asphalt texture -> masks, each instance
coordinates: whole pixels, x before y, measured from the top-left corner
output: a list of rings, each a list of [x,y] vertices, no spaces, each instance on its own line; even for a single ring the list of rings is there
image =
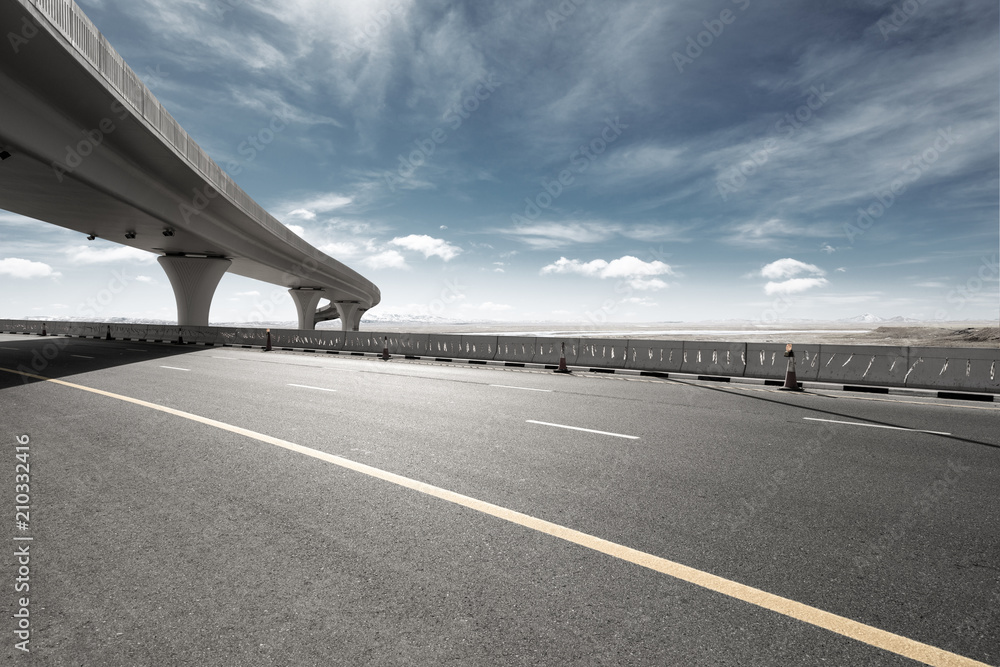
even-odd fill
[[[0,498],[6,505],[0,596],[3,665],[910,665],[919,663],[883,649],[559,538],[236,432],[117,398],[0,371]],[[144,401],[339,456],[607,540],[988,664],[1000,661],[1000,406],[948,400],[811,391],[615,376],[252,350],[1,335],[0,366]],[[16,437],[30,437],[30,526],[20,531],[15,522]],[[30,654],[15,647],[22,595],[30,595]],[[15,593],[18,548],[30,544],[30,593]]]

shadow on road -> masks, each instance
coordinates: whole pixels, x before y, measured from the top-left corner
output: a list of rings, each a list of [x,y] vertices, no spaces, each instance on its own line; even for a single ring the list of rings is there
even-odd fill
[[[146,343],[131,341],[109,341],[58,336],[38,336],[0,335],[0,385],[0,391],[43,381],[30,375],[40,376],[47,379],[61,379],[73,376],[135,363],[172,358],[207,349],[198,345],[178,345],[166,343]]]
[[[797,407],[810,412],[865,422],[871,424],[911,430],[912,427],[876,420],[866,417],[809,406],[798,405],[781,400],[751,393],[728,390],[724,388],[690,382],[671,378],[672,381],[689,386],[724,393],[731,396],[738,396],[750,400],[762,401],[787,407]],[[940,437],[962,442],[996,449],[1000,449],[1000,444],[986,442],[952,435],[934,434]]]

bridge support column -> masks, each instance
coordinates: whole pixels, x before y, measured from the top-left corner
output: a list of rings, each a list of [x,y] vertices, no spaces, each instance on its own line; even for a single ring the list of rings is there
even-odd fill
[[[199,258],[167,255],[159,257],[158,261],[172,285],[177,306],[178,326],[208,326],[210,309],[214,293],[221,279],[231,264],[231,260],[222,258]]]
[[[323,295],[322,290],[294,289],[289,289],[289,293],[292,297],[296,307],[298,316],[298,328],[302,330],[314,330],[316,327],[316,319],[317,305]]]
[[[343,331],[358,331],[361,317],[365,311],[357,302],[333,302],[340,316]]]

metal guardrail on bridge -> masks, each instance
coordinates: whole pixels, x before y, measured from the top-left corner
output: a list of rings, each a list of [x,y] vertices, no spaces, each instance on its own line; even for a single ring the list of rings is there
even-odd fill
[[[110,87],[120,94],[127,104],[157,132],[166,144],[172,147],[188,164],[255,221],[271,227],[281,224],[236,184],[233,180],[188,134],[163,106],[73,0],[29,0],[49,21],[100,74]]]

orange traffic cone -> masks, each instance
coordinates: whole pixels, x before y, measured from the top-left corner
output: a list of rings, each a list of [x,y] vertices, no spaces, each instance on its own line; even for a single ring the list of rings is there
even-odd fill
[[[272,347],[271,334],[269,327],[266,331],[266,344],[263,351],[272,351]]]
[[[565,353],[565,342],[561,342],[561,354],[559,362],[559,368],[553,372],[559,373],[570,374],[572,371],[569,370],[566,364]]]
[[[384,337],[384,346],[381,358],[383,361],[387,361],[391,358],[389,354],[388,348],[387,337]]]
[[[794,353],[792,349],[792,344],[787,344],[784,356],[788,358],[784,383],[780,390],[795,391],[802,391],[798,384],[796,376]]]

